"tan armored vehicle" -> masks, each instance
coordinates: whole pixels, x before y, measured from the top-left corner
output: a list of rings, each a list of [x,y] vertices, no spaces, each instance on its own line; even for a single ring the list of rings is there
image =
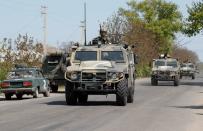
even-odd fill
[[[109,43],[103,44],[100,43],[99,39],[94,39],[91,46],[86,46],[78,47],[71,55],[70,62],[71,66],[67,67],[67,70],[65,74],[66,84],[65,92],[66,100],[67,105],[73,105],[77,103],[77,102],[82,103],[87,102],[88,98],[88,95],[93,95],[97,94],[99,95],[116,94],[116,100],[118,105],[125,106],[127,102],[132,103],[134,94],[135,68],[135,60],[134,55],[131,49],[127,46],[123,47],[122,45],[108,44]]]
[[[183,63],[182,65],[181,63],[180,74],[180,78],[182,78],[183,76],[192,77],[190,78],[195,79],[196,68],[194,64],[192,63]]]
[[[158,81],[172,81],[174,82],[174,86],[179,86],[180,70],[180,66],[179,62],[175,59],[171,58],[168,58],[164,56],[163,56],[158,59],[154,59],[153,61],[153,65],[151,77],[151,85],[158,85]]]

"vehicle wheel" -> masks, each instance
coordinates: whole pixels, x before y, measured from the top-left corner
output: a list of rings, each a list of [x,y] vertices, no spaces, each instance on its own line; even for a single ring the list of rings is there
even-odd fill
[[[193,79],[195,79],[195,75],[193,73],[192,78]]]
[[[65,96],[67,105],[73,105],[77,104],[77,94],[73,91],[73,87],[72,83],[68,82],[67,81],[65,88]]]
[[[125,106],[127,104],[127,100],[128,88],[127,81],[128,80],[124,79],[120,81],[117,86],[116,101],[118,104],[118,105],[123,106]]]
[[[176,77],[174,81],[174,86],[179,86],[180,81],[178,77]]]
[[[50,95],[50,88],[48,87],[46,91],[46,92],[43,93],[44,97],[49,97]]]
[[[83,103],[81,104],[86,103],[87,103],[88,98],[88,94],[84,94],[80,93],[78,95],[78,99],[79,103]]]
[[[38,98],[39,96],[39,92],[38,88],[36,88],[34,93],[33,94],[33,98]]]
[[[51,85],[51,89],[53,93],[57,93],[58,91],[58,85]]]
[[[11,98],[12,94],[6,93],[5,96],[6,101],[7,100],[11,100]]]
[[[154,79],[156,78],[151,78],[151,85],[156,86],[158,85],[158,80]]]
[[[24,94],[16,94],[17,99],[21,100],[23,95]]]
[[[182,75],[180,75],[180,79],[182,79]]]
[[[134,89],[135,88],[131,87],[128,89],[128,93],[127,102],[129,103],[133,103],[134,99]]]

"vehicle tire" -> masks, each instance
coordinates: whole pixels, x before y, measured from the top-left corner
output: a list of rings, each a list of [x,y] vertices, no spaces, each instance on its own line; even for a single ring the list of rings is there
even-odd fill
[[[134,99],[134,89],[135,88],[131,87],[128,89],[128,93],[127,102],[129,103],[133,103]]]
[[[12,94],[8,93],[5,93],[5,99],[7,100],[11,100],[11,98]]]
[[[117,86],[116,99],[117,104],[121,106],[125,106],[127,103],[128,88],[127,80],[125,79],[124,79],[120,81]]]
[[[53,93],[57,93],[58,91],[58,85],[51,85],[51,89]]]
[[[193,81],[195,79],[195,75],[193,73],[192,77]]]
[[[88,98],[88,94],[86,94],[78,93],[78,99],[79,103],[83,103],[81,104],[87,103]]]
[[[182,79],[182,75],[180,75],[180,79]]]
[[[151,85],[153,86],[157,86],[158,84],[158,80],[156,80],[156,79],[152,77],[151,80]]]
[[[33,94],[33,98],[38,98],[39,96],[39,90],[40,89],[36,88]]]
[[[73,105],[77,104],[77,94],[73,91],[73,87],[72,83],[68,82],[66,82],[65,91],[66,104],[69,105]]]
[[[23,95],[24,94],[16,94],[17,99],[21,100]]]
[[[179,86],[180,82],[179,78],[176,76],[174,82],[174,86]]]
[[[50,88],[48,87],[46,91],[46,92],[43,93],[44,97],[49,97],[50,95]]]

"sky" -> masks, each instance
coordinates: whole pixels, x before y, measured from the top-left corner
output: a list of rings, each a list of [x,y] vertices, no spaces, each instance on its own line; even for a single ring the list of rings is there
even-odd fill
[[[43,18],[41,14],[41,6],[47,6],[47,40],[49,45],[54,46],[58,46],[57,42],[58,43],[72,41],[76,41],[80,42],[82,37],[81,28],[81,22],[84,18],[84,13],[83,9],[84,5],[84,2],[86,2],[87,8],[87,40],[90,40],[98,35],[99,28],[99,24],[100,24],[117,11],[120,7],[127,8],[126,2],[129,0],[0,0],[0,15],[1,19],[0,30],[0,40],[6,37],[9,38],[15,39],[19,33],[22,34],[27,34],[34,37],[37,41],[43,41]],[[183,35],[177,33],[177,41],[182,43],[184,48],[185,47],[197,53],[201,61],[203,61],[203,34],[198,35],[194,37],[189,38]],[[190,6],[192,2],[199,1],[197,0],[165,0],[176,3],[183,14],[183,18],[187,16],[187,9],[186,5]]]

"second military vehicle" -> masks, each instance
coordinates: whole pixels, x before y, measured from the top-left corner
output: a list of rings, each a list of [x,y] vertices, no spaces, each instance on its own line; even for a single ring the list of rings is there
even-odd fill
[[[162,55],[159,59],[155,59],[153,60],[153,64],[151,78],[151,84],[154,85],[158,85],[158,81],[172,81],[174,82],[174,86],[178,86],[179,85],[180,71],[180,65],[178,61],[177,60],[177,59],[170,58],[165,55]]]
[[[67,105],[73,105],[77,103],[77,102],[82,103],[87,102],[88,98],[88,95],[96,94],[103,95],[112,94],[116,94],[116,100],[118,105],[125,106],[127,102],[131,103],[133,102],[135,81],[135,65],[136,61],[132,50],[127,46],[123,47],[120,43],[119,45],[107,43],[103,43],[98,39],[94,39],[91,46],[83,46],[79,47],[74,51],[72,52],[70,60],[71,66],[67,67],[67,70],[65,74],[66,84],[65,92],[66,100]]]
[[[51,88],[52,92],[57,92],[58,90],[59,85],[64,85],[65,80],[64,77],[64,73],[66,69],[66,68],[68,65],[69,64],[67,58],[68,58],[68,54],[63,53],[59,53],[55,52],[57,53],[50,53],[45,56],[43,61],[42,64],[42,71],[44,75],[49,81],[49,85]]]
[[[185,63],[181,64],[180,73],[180,78],[184,77],[182,76],[187,76],[193,78],[191,79],[195,79],[195,77],[196,69],[194,64],[189,62],[190,63]]]

